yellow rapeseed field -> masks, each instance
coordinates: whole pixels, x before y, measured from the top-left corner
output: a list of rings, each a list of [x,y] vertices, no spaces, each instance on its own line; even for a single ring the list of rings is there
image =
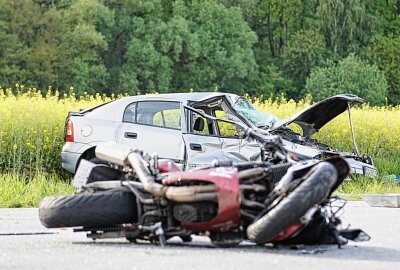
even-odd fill
[[[15,89],[0,89],[0,171],[4,173],[16,172],[30,174],[38,172],[45,173],[61,173],[60,158],[60,153],[63,143],[64,122],[68,111],[88,108],[117,97],[109,97],[97,95],[93,96],[87,95],[77,98],[71,89],[70,94],[61,95],[56,91],[49,90],[42,92],[35,89],[25,89],[20,85],[16,85]],[[377,167],[381,170],[381,175],[394,174],[400,175],[400,107],[371,107],[365,105],[352,109],[356,136],[359,146],[360,152],[367,153],[375,158]],[[343,114],[325,127],[316,135],[319,140],[341,150],[351,151],[352,147],[349,123],[347,114]],[[305,108],[311,104],[311,98],[307,98],[299,102],[289,101],[281,99],[269,99],[262,102],[258,100],[252,102],[262,111],[273,113],[282,118],[287,117]]]
[[[86,95],[76,99],[72,89],[69,95],[60,96],[58,92],[49,90],[43,93],[35,89],[29,89],[25,91],[23,86],[17,85],[16,90],[6,89],[0,89],[0,169],[4,172],[21,172],[25,173],[48,172],[61,172],[60,155],[61,149],[64,143],[63,138],[64,123],[68,111],[82,109],[97,105],[111,99],[104,96],[97,95],[93,96]]]

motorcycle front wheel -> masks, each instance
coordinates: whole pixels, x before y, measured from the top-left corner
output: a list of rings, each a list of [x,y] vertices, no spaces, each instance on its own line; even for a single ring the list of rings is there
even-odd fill
[[[67,196],[57,196],[47,197],[43,199],[39,207],[39,217],[42,224],[48,228],[73,227],[86,227],[109,226],[127,223],[137,223],[137,209],[135,196],[129,192],[118,190],[109,190],[92,193],[84,193]]]
[[[299,222],[300,218],[313,206],[320,203],[326,199],[329,195],[331,188],[335,183],[337,178],[337,170],[333,165],[327,162],[321,162],[312,168],[304,177],[304,181],[289,194],[285,197],[270,211],[250,225],[247,229],[247,235],[249,239],[261,245],[265,244],[271,241],[285,229],[294,224]]]

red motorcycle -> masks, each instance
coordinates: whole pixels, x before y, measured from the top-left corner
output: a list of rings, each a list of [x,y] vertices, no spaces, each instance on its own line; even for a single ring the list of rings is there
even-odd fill
[[[262,149],[262,161],[237,164],[216,161],[207,167],[182,172],[175,163],[169,160],[158,160],[156,155],[150,156],[140,151],[115,143],[104,143],[96,147],[96,157],[105,164],[94,164],[83,159],[74,178],[74,185],[79,189],[79,193],[69,196],[46,197],[40,204],[39,215],[42,224],[48,228],[75,227],[74,231],[86,231],[91,239],[123,237],[133,242],[139,239],[165,245],[167,239],[178,235],[184,241],[190,241],[192,234],[208,235],[213,244],[221,246],[235,245],[246,239],[261,245],[268,243],[281,244],[321,244],[334,243],[340,245],[347,243],[348,239],[358,241],[369,240],[369,236],[360,230],[341,230],[336,208],[332,203],[335,199],[331,197],[332,193],[348,175],[349,168],[345,160],[339,157],[321,161],[310,160],[304,161],[294,161],[282,146],[282,142],[279,136],[266,136],[247,128],[246,135],[259,142]]]

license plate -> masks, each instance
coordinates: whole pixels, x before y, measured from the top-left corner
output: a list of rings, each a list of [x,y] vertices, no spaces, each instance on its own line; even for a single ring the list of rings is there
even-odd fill
[[[365,166],[363,168],[364,171],[364,175],[375,177],[379,176],[378,175],[378,171],[376,169]]]
[[[91,162],[84,159],[83,158],[80,162],[79,166],[75,174],[72,184],[75,188],[80,189],[81,189],[82,186],[86,184],[88,180],[93,168],[97,166],[96,164]]]

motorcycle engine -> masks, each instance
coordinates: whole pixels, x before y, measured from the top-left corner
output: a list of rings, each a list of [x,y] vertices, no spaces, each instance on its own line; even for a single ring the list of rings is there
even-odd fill
[[[179,204],[175,205],[173,209],[173,215],[176,220],[180,222],[200,222],[209,221],[217,215],[218,211],[218,204],[213,202],[194,202],[196,203],[191,203]]]

